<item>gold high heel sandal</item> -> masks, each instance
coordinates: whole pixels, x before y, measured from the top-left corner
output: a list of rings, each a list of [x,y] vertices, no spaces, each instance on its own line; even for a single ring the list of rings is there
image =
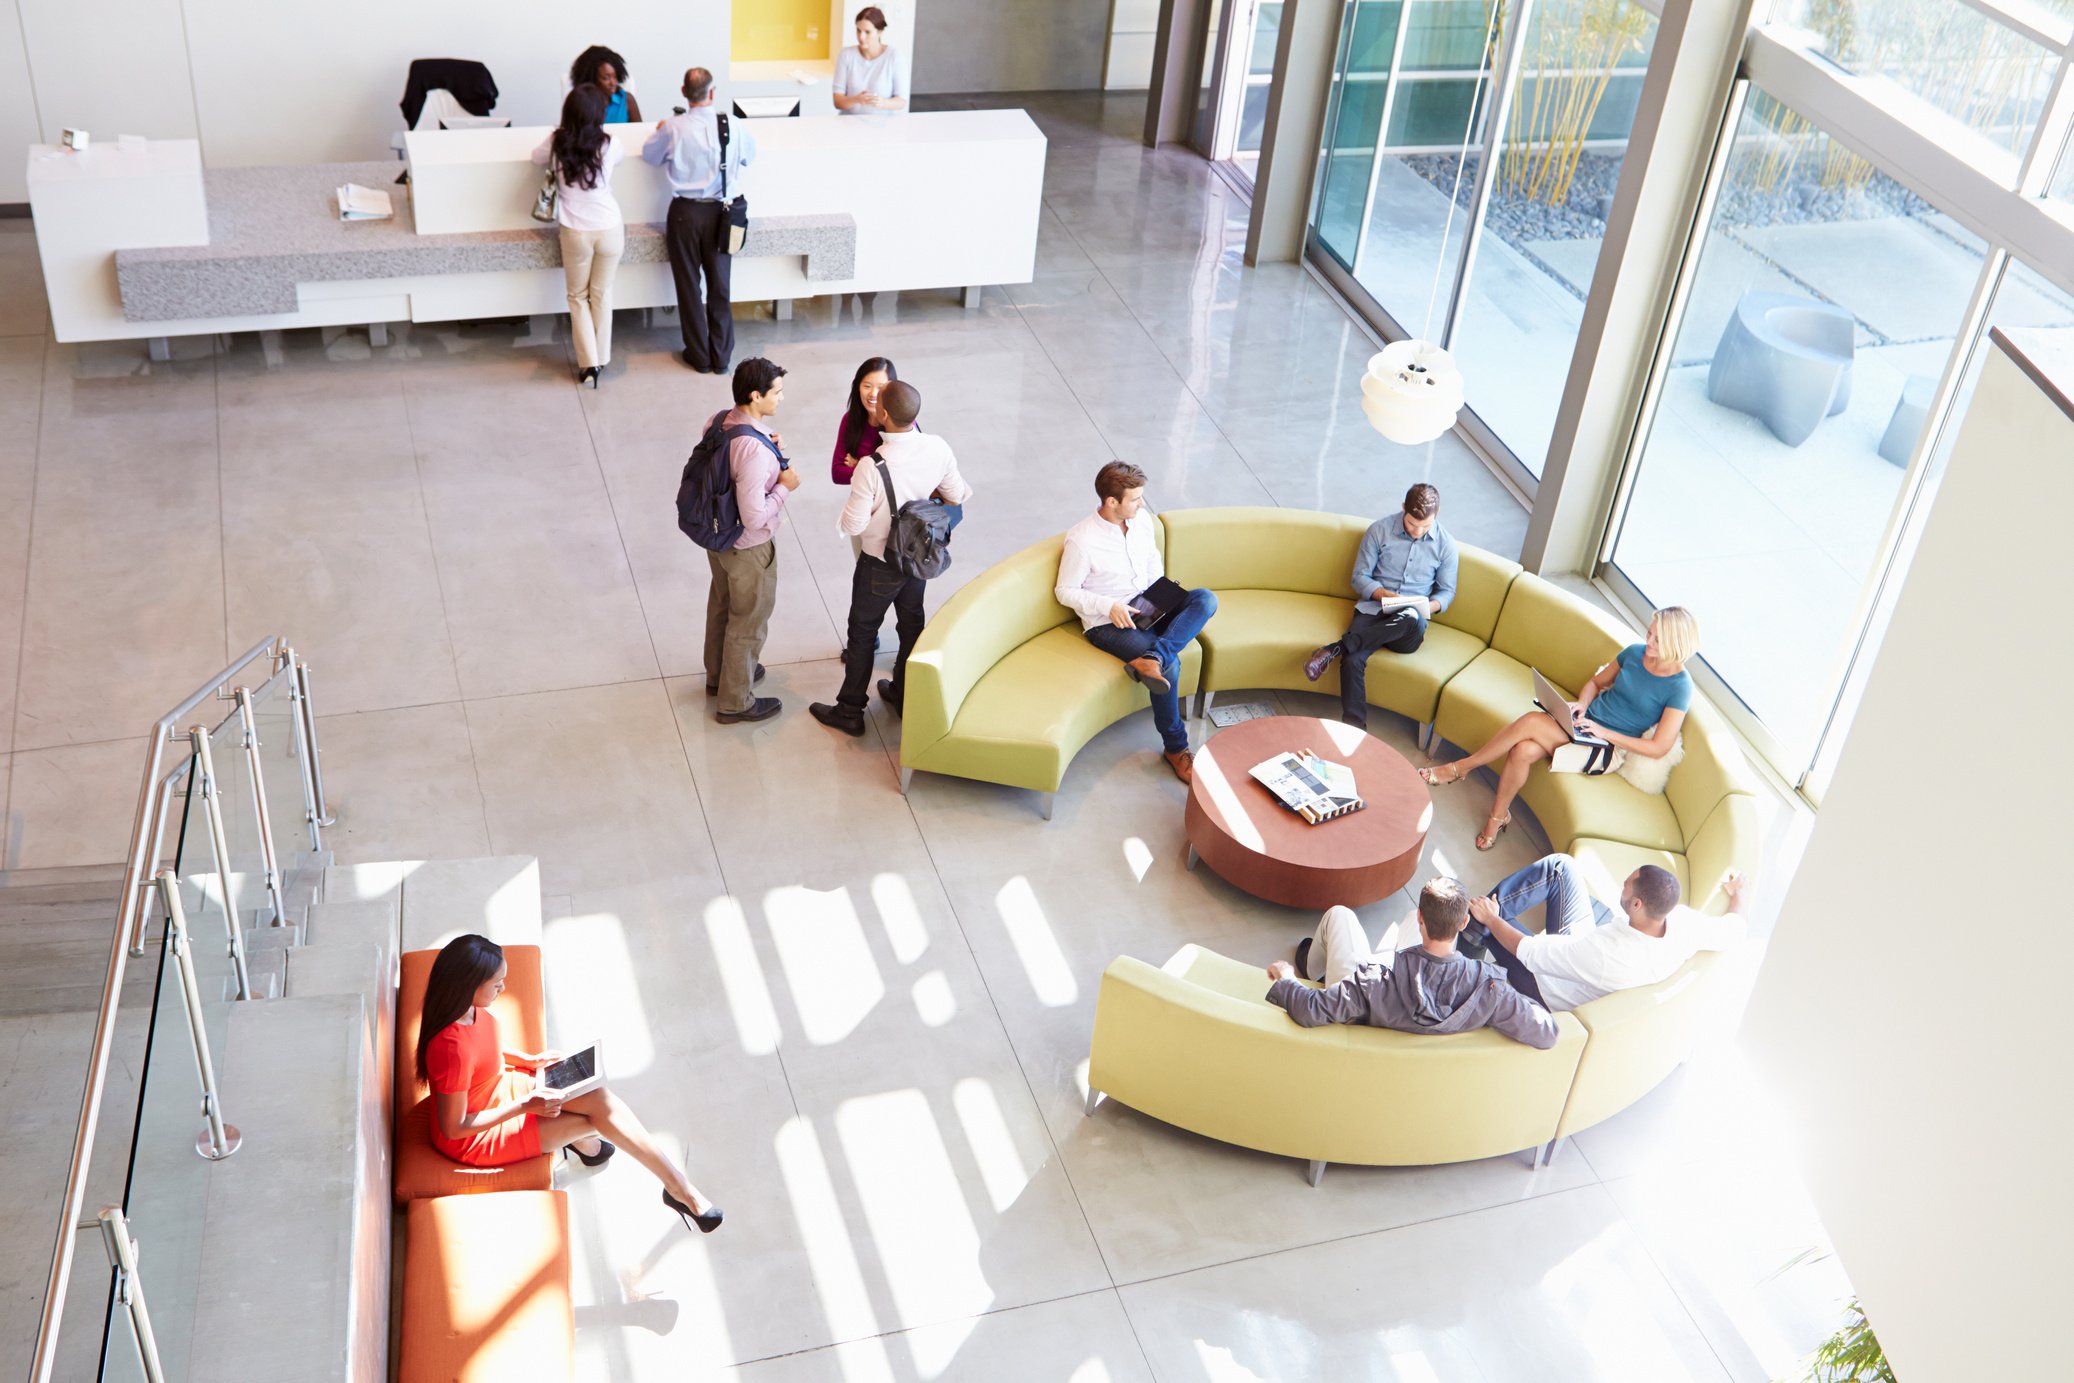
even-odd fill
[[[1496,817],[1487,818],[1486,832],[1477,836],[1474,843],[1480,853],[1492,849],[1510,824],[1509,813],[1502,818]],[[1492,831],[1488,829],[1494,821],[1498,829]]]
[[[1422,767],[1417,770],[1419,777],[1429,785],[1446,785],[1460,781],[1464,774],[1457,760],[1443,765]]]

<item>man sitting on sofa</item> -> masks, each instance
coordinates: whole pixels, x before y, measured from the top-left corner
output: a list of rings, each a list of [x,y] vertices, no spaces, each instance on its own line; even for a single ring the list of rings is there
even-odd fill
[[[1146,473],[1122,461],[1112,461],[1101,468],[1094,481],[1100,507],[1066,532],[1054,597],[1080,617],[1086,638],[1098,648],[1123,661],[1133,677],[1149,687],[1155,724],[1162,738],[1164,758],[1182,783],[1193,779],[1188,731],[1179,707],[1180,653],[1216,613],[1217,599],[1209,589],[1173,590],[1174,602],[1155,620],[1134,614],[1131,603],[1165,576],[1153,514],[1142,505]]]
[[[1623,883],[1618,913],[1590,895],[1574,858],[1556,853],[1515,872],[1470,905],[1471,923],[1462,937],[1464,947],[1483,952],[1494,939],[1499,948],[1496,958],[1514,988],[1552,1011],[1568,1011],[1615,991],[1646,986],[1669,978],[1699,950],[1727,950],[1741,944],[1748,929],[1739,911],[1745,884],[1740,871],[1731,869],[1721,883],[1730,908],[1725,915],[1711,918],[1681,904],[1677,877],[1659,866],[1641,865]],[[1544,930],[1538,935],[1521,931],[1516,921],[1532,908],[1546,903]]]
[[[1341,659],[1342,718],[1348,725],[1367,728],[1366,663],[1378,648],[1400,654],[1412,654],[1422,645],[1429,619],[1445,610],[1456,596],[1459,560],[1456,542],[1438,523],[1439,494],[1435,485],[1421,482],[1408,489],[1400,513],[1380,519],[1369,527],[1358,549],[1350,580],[1358,605],[1345,634],[1338,641],[1315,649],[1303,665],[1306,679],[1317,682],[1335,658]],[[1365,610],[1359,606],[1417,596],[1417,604],[1388,604]]]
[[[1500,968],[1458,952],[1455,939],[1470,915],[1467,893],[1455,879],[1439,877],[1427,882],[1418,899],[1418,917],[1423,943],[1389,954],[1374,954],[1355,912],[1340,905],[1326,910],[1313,937],[1298,943],[1295,966],[1280,960],[1267,967],[1272,984],[1266,999],[1284,1008],[1300,1026],[1311,1027],[1333,1023],[1364,1024],[1417,1034],[1447,1034],[1491,1027],[1514,1040],[1542,1050],[1554,1047],[1559,1033],[1548,1011],[1507,983]],[[1315,990],[1295,979],[1299,971],[1327,987]]]

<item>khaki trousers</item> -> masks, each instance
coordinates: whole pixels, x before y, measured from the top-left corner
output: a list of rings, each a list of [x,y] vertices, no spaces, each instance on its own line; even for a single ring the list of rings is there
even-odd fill
[[[560,228],[560,240],[575,352],[579,369],[609,364],[611,356],[612,314],[612,287],[625,245],[624,226],[595,231]]]
[[[768,622],[775,605],[777,578],[774,539],[749,548],[707,553],[711,573],[704,654],[707,683],[718,686],[718,710],[734,714],[749,709],[754,699],[753,672],[766,638]]]

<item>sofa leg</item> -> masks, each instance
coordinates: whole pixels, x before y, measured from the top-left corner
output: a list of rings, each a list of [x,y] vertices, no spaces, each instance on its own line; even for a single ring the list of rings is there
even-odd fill
[[[1187,847],[1185,859],[1185,869],[1192,871],[1196,868],[1199,862],[1199,855],[1194,845],[1190,843]]]
[[[1551,1140],[1546,1144],[1536,1148],[1533,1166],[1535,1170],[1545,1169],[1552,1164],[1564,1139],[1558,1138]]]
[[[1104,1098],[1103,1093],[1090,1085],[1084,1106],[1084,1116],[1092,1116]]]
[[[1418,726],[1418,737],[1417,742],[1420,749],[1430,757],[1434,748],[1433,731],[1433,726],[1431,722],[1421,722]]]
[[[1214,697],[1214,692],[1206,689],[1200,692],[1197,701],[1195,716],[1199,720],[1207,717]]]
[[[1041,814],[1044,820],[1048,821],[1052,820],[1055,801],[1055,792],[1044,792],[1039,795],[1039,805]]]
[[[910,768],[903,766],[898,771],[899,792],[905,797],[908,793],[914,771]]]
[[[1327,1164],[1324,1160],[1309,1160],[1306,1176],[1309,1184],[1315,1188],[1321,1183]]]

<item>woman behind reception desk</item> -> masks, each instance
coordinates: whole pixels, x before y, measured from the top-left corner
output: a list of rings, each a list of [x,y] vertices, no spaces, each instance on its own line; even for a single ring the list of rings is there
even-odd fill
[[[575,86],[564,100],[560,125],[531,153],[534,164],[552,168],[557,194],[556,212],[579,381],[595,389],[611,353],[613,280],[625,247],[623,216],[609,185],[612,171],[623,155],[617,143],[608,137],[603,124],[608,102],[600,87],[587,83]]]
[[[838,112],[859,114],[907,109],[906,81],[899,68],[896,52],[883,40],[888,21],[881,8],[870,6],[858,11],[855,22],[857,45],[843,49],[836,62],[830,95]]]
[[[572,88],[588,83],[597,86],[606,97],[607,105],[604,124],[638,123],[643,119],[637,101],[626,85],[628,70],[625,60],[613,50],[601,45],[593,45],[582,52],[571,66],[570,79]]]

